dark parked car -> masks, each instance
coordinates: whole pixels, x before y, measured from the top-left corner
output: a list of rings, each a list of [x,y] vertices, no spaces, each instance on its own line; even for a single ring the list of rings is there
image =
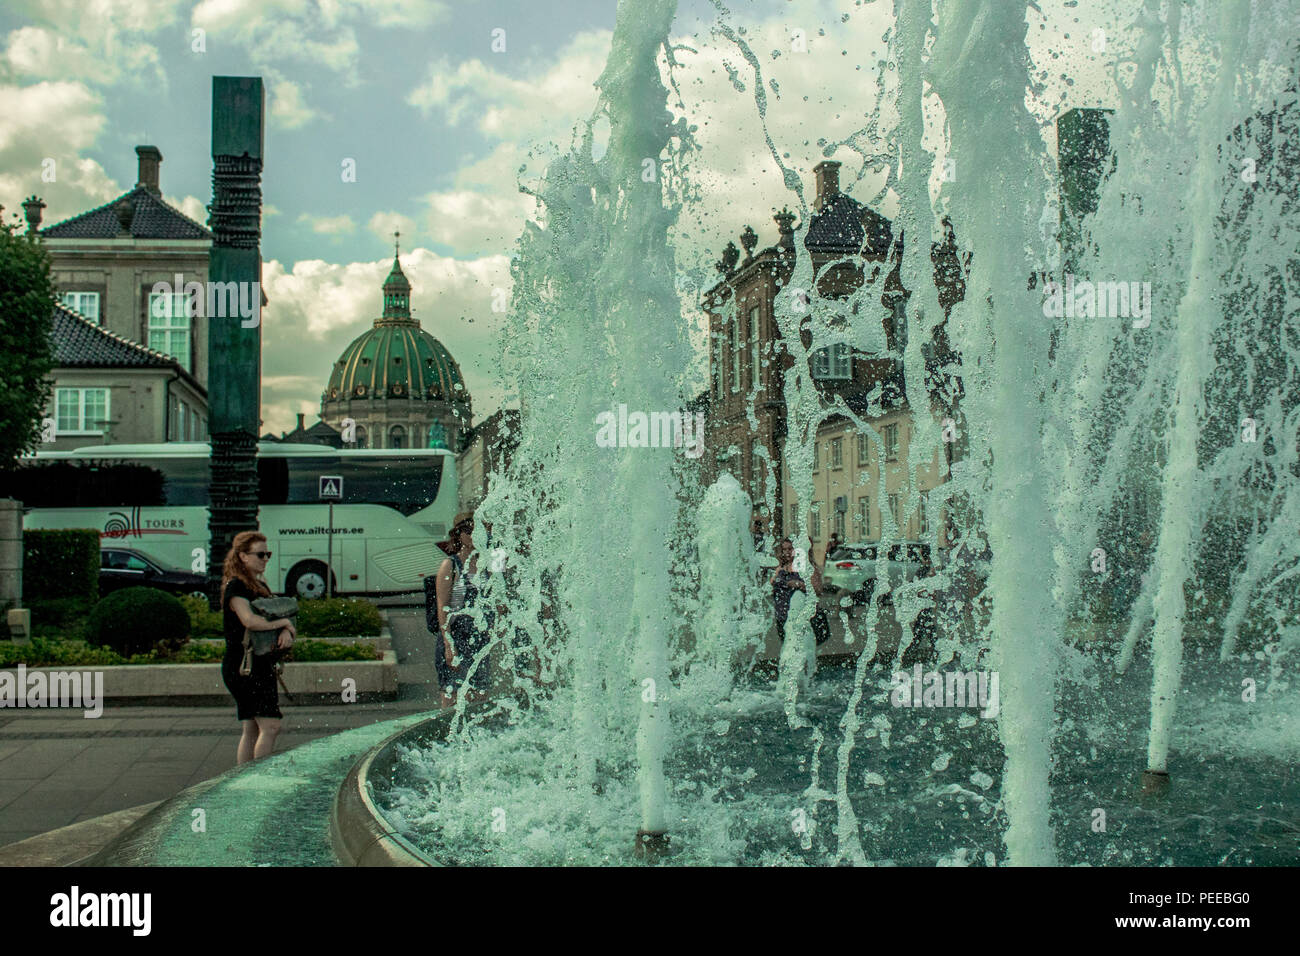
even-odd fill
[[[205,597],[205,576],[185,570],[165,567],[157,561],[134,550],[119,548],[106,548],[101,550],[101,566],[99,578],[99,588],[101,596],[122,588],[136,586],[152,587],[179,595],[187,594]]]

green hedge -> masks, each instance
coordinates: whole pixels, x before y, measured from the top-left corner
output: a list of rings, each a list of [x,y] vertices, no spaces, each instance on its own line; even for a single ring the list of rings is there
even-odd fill
[[[299,611],[296,622],[296,629],[300,638],[317,637],[373,637],[379,635],[382,625],[382,617],[378,609],[367,601],[359,599],[331,598],[299,602]],[[209,610],[205,600],[183,595],[180,600],[190,618],[190,635],[192,639],[224,637],[222,612]]]
[[[174,663],[219,663],[223,657],[224,645],[191,644],[173,655],[156,651],[126,657],[108,648],[92,646],[83,641],[61,641],[35,636],[29,644],[19,645],[0,641],[0,668],[13,667],[20,663],[29,667],[46,666],[82,667]],[[343,661],[381,660],[383,655],[368,644],[332,644],[321,641],[301,640],[295,643],[292,653],[292,661],[300,662]]]
[[[31,613],[33,636],[85,640],[86,623],[96,601],[85,597],[69,598],[47,598],[24,601]]]
[[[97,597],[100,566],[100,532],[92,529],[72,529],[68,530],[28,530],[24,532],[23,594],[25,602],[59,598],[87,598],[92,600]]]
[[[189,595],[182,595],[178,599],[190,617],[190,637],[195,640],[207,638],[224,639],[223,618],[222,612],[210,610],[207,600]]]
[[[357,636],[370,637],[379,635],[382,627],[382,616],[374,605],[362,599],[330,598],[305,601],[300,602],[296,625],[297,633],[303,637],[344,637]]]
[[[124,657],[147,653],[157,645],[174,652],[184,643],[190,632],[189,615],[176,597],[157,589],[145,587],[130,587],[113,592],[98,603],[92,611],[87,625],[86,636],[91,644],[106,646]]]

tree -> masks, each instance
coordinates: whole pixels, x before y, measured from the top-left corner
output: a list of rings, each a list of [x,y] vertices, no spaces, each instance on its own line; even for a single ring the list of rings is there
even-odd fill
[[[17,223],[6,224],[0,221],[0,469],[10,467],[20,455],[34,447],[40,438],[42,421],[50,396],[50,377],[54,364],[52,341],[53,310],[56,300],[51,273],[51,260],[35,235],[17,235]]]

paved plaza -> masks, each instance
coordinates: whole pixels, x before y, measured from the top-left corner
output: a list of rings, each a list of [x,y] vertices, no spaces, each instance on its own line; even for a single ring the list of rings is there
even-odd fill
[[[219,707],[161,706],[107,706],[98,720],[58,710],[0,710],[0,865],[5,865],[4,847],[48,831],[164,800],[184,789],[234,767],[239,728],[232,704]],[[284,722],[277,753],[324,736],[434,707],[438,698],[431,637],[424,628],[423,608],[387,607],[386,611],[399,667],[399,699],[377,703],[295,706],[281,699]]]

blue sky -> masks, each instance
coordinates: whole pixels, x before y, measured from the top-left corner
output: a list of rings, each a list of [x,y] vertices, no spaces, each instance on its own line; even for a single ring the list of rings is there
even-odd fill
[[[415,315],[460,361],[480,417],[494,410],[505,391],[495,369],[497,317],[490,309],[494,291],[509,286],[508,260],[515,238],[535,209],[517,189],[519,166],[532,178],[595,106],[594,82],[605,62],[616,9],[615,3],[396,0],[9,0],[0,11],[0,200],[9,215],[33,191],[45,198],[47,224],[81,212],[128,190],[136,178],[135,145],[149,143],[161,149],[163,196],[201,222],[210,196],[210,78],[217,74],[262,75],[267,92],[263,238],[264,284],[271,304],[265,313],[263,415],[268,429],[290,429],[297,411],[314,420],[331,363],[380,311],[379,286],[391,263],[393,229],[401,228],[404,267],[412,281]],[[853,150],[826,146],[861,128],[876,100],[875,73],[894,5],[886,0],[765,0],[730,3],[727,17],[759,54],[767,82],[778,81],[779,95],[769,93],[768,129],[810,193],[813,166],[828,153],[846,162],[845,185],[857,176]],[[700,145],[696,175],[705,198],[683,217],[677,261],[704,285],[720,247],[752,222],[765,246],[777,239],[771,213],[787,203],[797,209],[763,143],[748,67],[729,41],[711,29],[719,14],[708,0],[682,0],[673,32],[681,68],[677,78]],[[1127,21],[1115,14],[1082,12],[1060,0],[1046,4],[1034,36],[1045,53],[1065,51],[1048,83],[1069,63],[1078,78],[1099,65],[1086,43],[1093,22]],[[1100,105],[1106,84],[1076,83],[1057,97],[1061,103]],[[58,181],[41,182],[40,163],[45,156],[57,159]],[[356,183],[342,182],[343,160],[356,160]],[[807,53],[791,53],[793,31],[807,37]],[[869,178],[853,190],[870,201],[877,182]],[[492,50],[495,29],[505,30],[505,52]]]

